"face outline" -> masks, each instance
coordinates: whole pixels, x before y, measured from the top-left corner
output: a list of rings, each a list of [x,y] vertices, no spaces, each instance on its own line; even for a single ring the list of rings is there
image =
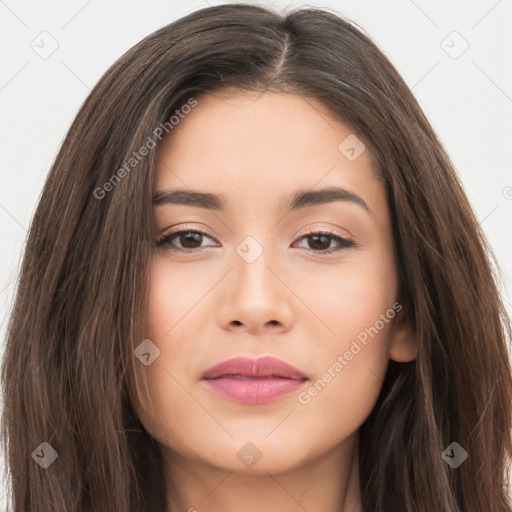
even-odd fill
[[[352,160],[338,146],[354,132],[347,126],[333,119],[318,101],[289,94],[250,94],[234,91],[200,96],[196,107],[161,144],[154,190],[182,189],[225,195],[229,209],[223,213],[180,203],[154,206],[158,237],[177,231],[205,231],[190,253],[171,250],[169,245],[156,247],[150,266],[146,337],[160,349],[160,355],[146,369],[152,400],[146,403],[132,402],[147,431],[177,460],[191,460],[228,471],[261,474],[298,470],[313,460],[344,452],[377,401],[389,358],[404,361],[414,359],[418,348],[406,323],[396,313],[398,282],[390,216],[384,186],[373,173],[369,148]],[[270,402],[255,405],[235,402],[213,393],[201,378],[204,370],[236,356],[255,358],[270,356],[286,361],[310,377],[300,389]],[[286,211],[285,201],[298,190],[315,190],[338,186],[362,197],[370,212],[354,201],[343,200]],[[315,245],[309,236],[312,230],[331,235]],[[241,256],[240,247],[248,247],[252,255],[262,251],[251,263]],[[246,453],[256,458],[261,457],[252,467],[243,463]],[[338,235],[356,244],[345,248],[335,240]],[[178,250],[185,239],[179,236],[172,243]],[[363,343],[361,333],[376,332]],[[330,254],[314,254],[329,246]]]

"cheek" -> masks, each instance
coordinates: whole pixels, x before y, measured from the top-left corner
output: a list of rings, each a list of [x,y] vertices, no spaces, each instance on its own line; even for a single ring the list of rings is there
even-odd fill
[[[169,258],[162,254],[154,257],[149,284],[149,298],[147,313],[146,336],[158,345],[162,354],[162,359],[172,361],[173,368],[183,362],[187,354],[194,354],[197,350],[202,326],[208,320],[206,315],[210,312],[208,292],[219,278],[208,271],[208,266],[183,263],[171,263]],[[178,344],[173,340],[187,340]],[[172,359],[169,352],[172,347]]]
[[[392,318],[391,314],[386,317],[387,321],[381,319],[381,313],[388,311],[394,312],[389,304],[384,305],[383,297],[376,293],[363,296],[353,293],[351,301],[346,301],[332,310],[331,327],[337,334],[330,342],[326,341],[315,350],[315,366],[318,371],[308,387],[297,396],[298,401],[303,409],[304,418],[311,421],[316,425],[323,425],[324,443],[334,443],[356,431],[372,411],[380,392],[388,363],[388,347]]]
[[[178,269],[176,265],[171,265],[165,256],[157,255],[153,260],[148,283],[149,287],[145,337],[153,342],[160,351],[160,355],[149,365],[141,368],[147,379],[150,396],[136,402],[136,410],[147,431],[162,444],[174,447],[179,440],[180,424],[183,417],[193,417],[197,412],[196,405],[187,391],[188,382],[183,378],[190,370],[190,364],[199,349],[200,329],[198,316],[205,313],[198,304],[204,294],[212,285],[212,277],[204,276],[206,283],[198,276],[197,271],[184,264]],[[175,340],[187,340],[179,343]]]
[[[349,349],[351,341],[359,335],[364,338],[366,330],[372,328],[377,322],[377,329],[386,335],[388,322],[382,323],[381,318],[395,301],[397,288],[396,278],[390,255],[383,249],[378,251],[361,251],[350,256],[341,264],[313,273],[305,269],[300,280],[295,279],[294,289],[300,297],[304,297],[308,307],[313,314],[298,321],[307,332],[311,332],[311,324],[318,323],[316,350],[332,355],[333,348],[342,352]],[[385,352],[385,336],[379,336],[379,345]]]
[[[382,385],[388,362],[389,337],[395,312],[394,306],[396,285],[391,259],[382,258],[384,250],[378,259],[374,252],[358,255],[358,264],[334,268],[329,278],[330,287],[326,293],[326,279],[309,279],[309,286],[311,303],[329,329],[318,341],[314,351],[316,374],[311,386],[298,396],[299,402],[308,410],[312,417],[322,417],[326,425],[344,425],[348,432],[354,431],[367,417],[375,404]]]

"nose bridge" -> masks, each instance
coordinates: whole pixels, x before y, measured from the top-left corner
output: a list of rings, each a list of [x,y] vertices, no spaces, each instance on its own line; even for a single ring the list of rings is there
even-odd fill
[[[246,237],[236,248],[236,255],[234,263],[235,269],[236,290],[239,298],[249,295],[255,304],[258,303],[264,304],[271,300],[275,299],[276,277],[270,270],[272,266],[277,267],[275,259],[273,255],[276,251],[270,245],[271,236],[260,236],[257,238],[251,235]]]
[[[221,306],[220,321],[226,329],[236,325],[243,325],[249,330],[254,331],[270,325],[279,325],[287,328],[292,316],[291,294],[287,287],[283,284],[284,278],[279,276],[281,266],[277,261],[275,248],[271,247],[271,236],[260,236],[256,235],[247,237],[236,247],[233,262],[233,270],[229,283],[229,291],[225,296],[225,301]]]

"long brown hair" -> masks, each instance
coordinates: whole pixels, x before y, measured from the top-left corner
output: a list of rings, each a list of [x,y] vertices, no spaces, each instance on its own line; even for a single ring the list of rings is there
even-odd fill
[[[133,166],[124,166],[162,124],[171,132],[170,116],[193,98],[222,87],[298,94],[320,100],[336,118],[350,126],[372,152],[376,174],[386,186],[399,270],[400,302],[415,328],[420,344],[417,360],[406,364],[391,361],[375,409],[360,428],[360,479],[364,511],[509,512],[507,466],[511,457],[512,379],[506,341],[511,337],[510,321],[499,297],[498,267],[452,165],[436,135],[404,81],[371,39],[352,23],[326,10],[306,8],[283,14],[252,4],[225,4],[198,10],[154,32],[124,54],[102,77],[79,110],[51,169],[30,227],[1,369],[3,393],[2,442],[5,450],[15,511],[164,511],[165,502],[164,479],[158,447],[135,415],[130,399],[131,380],[141,369],[132,351],[144,338],[148,264],[155,236],[152,206],[152,186],[158,155],[158,144]],[[455,441],[469,454],[456,470],[443,461],[442,452]],[[58,458],[44,470],[32,453],[52,454],[45,442],[56,452]]]

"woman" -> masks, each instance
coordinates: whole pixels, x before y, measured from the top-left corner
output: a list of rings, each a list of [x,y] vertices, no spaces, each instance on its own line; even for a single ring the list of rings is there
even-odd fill
[[[90,511],[262,510],[385,511],[510,511],[506,470],[511,456],[512,383],[506,341],[511,325],[499,296],[489,248],[450,161],[409,89],[377,46],[354,25],[322,9],[301,9],[283,16],[255,4],[220,5],[198,10],[150,35],[122,56],[104,75],[85,102],[72,125],[48,177],[29,233],[2,369],[4,409],[2,426],[15,510]]]

